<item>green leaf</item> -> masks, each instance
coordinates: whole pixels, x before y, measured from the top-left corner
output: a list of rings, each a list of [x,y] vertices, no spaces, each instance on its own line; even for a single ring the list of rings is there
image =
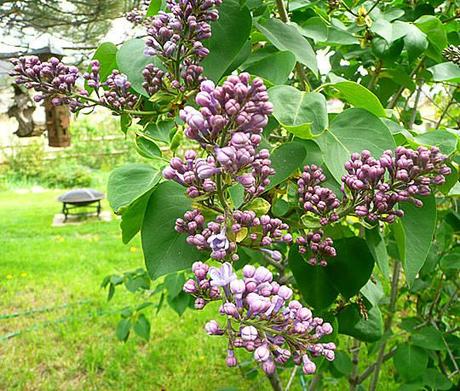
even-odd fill
[[[245,209],[254,211],[258,217],[259,216],[266,214],[270,210],[271,204],[266,200],[260,197],[257,197],[248,204],[245,208]]]
[[[447,254],[446,254],[442,257],[440,261],[440,265],[441,269],[445,271],[452,270],[460,269],[460,247],[457,247],[453,249]]]
[[[365,109],[351,108],[339,114],[332,123],[329,130],[325,132],[315,139],[323,154],[324,161],[330,171],[338,182],[341,183],[341,178],[345,172],[344,167],[345,162],[349,160],[352,153],[364,150],[369,150],[375,158],[379,158],[384,151],[389,149],[391,150],[395,148],[394,140],[387,126],[377,117]]]
[[[379,340],[383,335],[383,322],[382,315],[378,307],[376,306],[371,307],[368,311],[368,319],[366,320],[360,313],[359,306],[354,303],[347,306],[337,314],[337,317],[339,325],[339,333],[351,336],[359,340],[367,342],[374,342]]]
[[[172,130],[176,125],[174,121],[160,121],[156,123],[152,122],[149,122],[143,131],[147,136],[153,139],[167,143],[171,142],[170,141],[170,134]]]
[[[142,72],[147,64],[155,63],[158,67],[158,60],[152,56],[145,56],[144,53],[145,42],[141,39],[132,39],[125,42],[119,49],[116,55],[116,59],[119,71],[126,75],[131,84],[133,89],[138,93],[145,96],[149,96],[142,86],[144,81]]]
[[[425,371],[428,363],[428,356],[425,350],[424,350],[419,347],[405,343],[407,344],[400,344],[397,349],[397,350],[393,359],[394,364],[401,377],[406,380],[413,380],[417,378],[422,375]]]
[[[383,288],[380,282],[376,281],[376,282],[369,280],[365,286],[360,290],[361,294],[374,306],[377,306],[381,301],[385,295]]]
[[[277,217],[281,217],[285,215],[286,215],[289,210],[290,206],[288,202],[281,198],[277,198],[273,203],[271,209],[273,215]]]
[[[439,53],[446,47],[448,43],[445,29],[443,23],[436,17],[432,15],[424,15],[416,20],[415,24],[419,29],[425,33],[428,39],[432,46],[436,48]]]
[[[433,81],[439,82],[442,81],[456,82],[460,82],[460,67],[452,62],[443,62],[445,63],[438,64],[428,68],[428,71],[432,73],[433,77]]]
[[[323,20],[319,17],[311,17],[299,26],[297,26],[298,29],[303,36],[310,38],[317,42],[326,42],[328,35],[328,29],[326,25]]]
[[[421,134],[413,137],[417,144],[421,145],[430,146],[434,146],[438,147],[443,154],[449,155],[456,151],[458,142],[458,137],[452,133],[442,129],[438,129]]]
[[[117,338],[121,341],[126,342],[129,336],[130,331],[131,327],[131,319],[127,318],[122,318],[119,322],[116,329],[116,334]]]
[[[370,277],[374,266],[374,260],[370,252],[365,240],[357,237],[353,237],[334,241],[334,245],[337,253],[336,257],[328,259],[328,265],[324,268],[329,278],[331,283],[345,298],[349,298],[357,294],[362,287],[366,284]]]
[[[183,273],[171,273],[166,276],[164,281],[164,285],[168,292],[168,296],[171,298],[174,298],[180,294],[182,290],[185,280]]]
[[[331,283],[330,278],[323,267],[319,266],[313,266],[308,264],[299,253],[297,248],[293,246],[290,251],[288,260],[290,269],[291,269],[295,280],[305,302],[317,310],[326,308],[334,302],[339,293],[335,287]]]
[[[273,115],[283,127],[298,137],[304,139],[308,139],[323,132],[328,127],[328,121],[326,101],[323,95],[315,92],[307,93],[290,86],[281,85],[273,87],[269,89],[270,100],[274,107]]]
[[[137,199],[150,192],[154,188],[161,178],[161,173],[157,170],[149,165],[137,164],[128,164],[112,171],[108,180],[108,200],[115,213],[123,213],[123,209],[129,206]]]
[[[265,57],[258,61],[253,63],[244,70],[253,75],[259,76],[275,84],[282,84],[286,82],[296,63],[296,58],[290,51],[282,51],[280,52],[276,52]]]
[[[384,108],[375,94],[374,94],[369,90],[365,87],[355,82],[351,81],[342,81],[331,84],[334,88],[340,91],[346,101],[356,108],[362,108],[367,110],[375,115],[379,117],[385,117],[386,113]]]
[[[353,34],[348,31],[342,29],[335,26],[330,26],[328,29],[328,35],[326,43],[336,45],[334,44],[341,45],[355,45],[359,44],[359,40]]]
[[[288,25],[277,19],[271,18],[256,24],[257,29],[276,47],[281,51],[291,51],[295,56],[297,61],[307,66],[316,76],[318,73],[316,55],[308,41],[300,34],[296,27]]]
[[[436,224],[436,203],[434,195],[430,195],[422,198],[424,205],[422,208],[418,208],[412,204],[408,203],[401,204],[401,208],[404,212],[404,216],[400,219],[405,237],[404,249],[405,259],[403,259],[403,265],[409,287],[413,284],[416,276],[422,267],[427,257],[431,245]]]
[[[252,24],[252,20],[250,12],[247,6],[241,6],[238,0],[226,0],[219,6],[219,19],[211,23],[212,37],[205,41],[205,46],[209,49],[210,53],[204,60],[202,64],[204,68],[204,75],[215,81],[220,80],[248,40]]]
[[[283,144],[271,152],[271,158],[272,166],[276,172],[270,179],[270,183],[266,190],[268,190],[283,182],[302,166],[306,153],[305,148],[300,144],[293,142]]]
[[[146,340],[150,340],[150,328],[151,328],[149,320],[146,318],[144,314],[139,314],[139,315],[133,327],[134,330],[137,335],[142,338]]]
[[[169,295],[168,298],[168,303],[173,310],[180,316],[182,315],[189,306],[191,302],[192,298],[192,296],[182,291],[181,290],[180,294],[173,298],[172,299]]]
[[[424,371],[423,378],[423,382],[434,390],[450,390],[453,386],[450,380],[442,373],[438,370],[434,368],[429,368]]]
[[[154,279],[162,275],[188,268],[195,261],[201,257],[200,252],[186,243],[186,236],[175,231],[175,220],[180,217],[188,210],[192,207],[190,199],[185,196],[183,187],[176,183],[172,182],[163,182],[155,188],[149,200],[141,231],[142,245],[147,269],[151,278]]]
[[[121,220],[120,227],[122,231],[122,240],[124,244],[129,243],[134,236],[138,233],[141,228],[147,206],[150,196],[151,190],[131,203],[129,207],[123,212]]]
[[[445,346],[441,332],[436,329],[432,326],[425,326],[425,327],[415,330],[411,336],[411,340],[412,344],[429,350],[444,350]]]
[[[421,31],[418,27],[413,24],[405,22],[399,21],[393,22],[393,32],[392,41],[395,41],[400,38],[404,38],[404,45],[408,53],[410,59],[413,60],[424,51],[428,48],[428,42],[426,34]]]
[[[151,0],[148,8],[146,13],[146,17],[149,17],[154,16],[158,13],[161,8],[162,2],[162,0]]]
[[[382,235],[378,226],[374,227],[375,228],[365,230],[365,236],[369,249],[373,256],[379,268],[386,279],[389,279],[389,259],[384,239]]]
[[[391,44],[393,40],[392,39],[393,33],[392,24],[388,21],[386,19],[380,18],[378,19],[372,23],[370,30],[376,34],[377,34],[383,38],[390,44]]]
[[[232,201],[235,208],[237,209],[243,204],[244,200],[244,188],[241,184],[237,183],[229,188],[228,190]]]
[[[342,351],[337,351],[335,357],[334,362],[333,360],[332,364],[337,371],[344,375],[347,375],[351,374],[353,366],[352,362],[348,354]]]
[[[93,60],[98,60],[100,64],[99,76],[102,82],[106,80],[107,76],[111,74],[113,70],[117,67],[116,57],[118,48],[113,43],[109,42],[103,42],[97,49],[92,59]],[[91,89],[89,86],[85,89]],[[87,86],[87,82],[85,82],[85,86]],[[87,69],[90,70],[91,66]]]
[[[145,158],[149,159],[153,159],[159,156],[161,156],[161,151],[157,144],[153,141],[144,137],[140,136],[137,136],[135,141],[136,143],[136,149],[139,154]]]

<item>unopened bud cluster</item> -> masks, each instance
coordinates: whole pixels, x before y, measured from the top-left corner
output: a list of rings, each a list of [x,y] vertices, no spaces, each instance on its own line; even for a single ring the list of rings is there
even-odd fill
[[[344,202],[353,207],[356,215],[371,222],[382,221],[391,223],[404,214],[402,210],[395,209],[398,203],[405,202],[410,202],[420,208],[424,203],[416,197],[430,195],[432,185],[439,185],[445,182],[445,176],[450,174],[451,170],[445,163],[446,157],[442,155],[437,147],[428,148],[421,146],[414,150],[403,147],[396,148],[395,152],[385,151],[379,159],[374,159],[369,151],[364,151],[360,153],[354,153],[345,165],[347,173],[342,179],[342,190],[344,194]]]
[[[196,88],[202,80],[203,67],[198,64],[208,55],[209,50],[203,46],[202,41],[211,37],[211,28],[209,23],[218,19],[218,11],[214,8],[221,4],[222,0],[167,0],[166,5],[170,12],[161,11],[155,16],[143,21],[147,28],[147,34],[146,45],[144,53],[148,56],[155,56],[161,60],[167,70],[165,72],[154,66],[146,67],[143,74],[145,81],[143,85],[150,95],[165,87],[174,89],[182,92]],[[135,23],[142,22],[139,12],[128,15]]]
[[[90,71],[82,76],[96,93],[97,100],[89,100],[87,90],[77,88],[77,82],[81,75],[76,67],[63,64],[59,59],[53,57],[43,63],[36,55],[12,60],[14,67],[10,75],[16,78],[15,83],[40,93],[33,98],[37,103],[47,99],[55,106],[64,105],[69,105],[71,110],[75,112],[81,109],[101,105],[117,112],[135,107],[139,97],[130,92],[131,85],[126,76],[117,70],[113,71],[103,83],[100,79],[100,65],[97,60],[91,61]]]
[[[198,141],[203,148],[210,148],[219,164],[232,179],[241,184],[250,197],[260,195],[270,183],[269,177],[274,174],[270,159],[269,151],[264,149],[257,152],[257,148],[261,141],[261,132],[268,122],[268,116],[272,111],[272,106],[268,101],[268,96],[266,88],[261,79],[255,78],[251,83],[249,73],[240,73],[242,74],[229,76],[222,86],[215,86],[213,82],[208,80],[201,83],[200,90],[196,97],[196,102],[200,109],[186,107],[180,113],[181,119],[187,123],[185,134],[188,138]]]
[[[326,177],[321,169],[315,165],[306,165],[302,174],[297,183],[298,187],[299,200],[305,211],[310,212],[320,217],[320,221],[321,225],[325,225],[337,221],[339,217],[335,210],[340,206],[340,201],[332,190],[321,186],[321,183],[325,181]]]
[[[209,266],[201,262],[195,262],[192,267],[192,271],[194,274],[194,278],[187,280],[183,287],[184,292],[192,295],[195,297],[195,301],[194,305],[196,309],[201,310],[211,301],[218,300],[221,296],[220,288],[211,284],[211,280],[208,276]]]
[[[228,346],[226,363],[231,368],[238,364],[235,354],[235,349],[244,349],[252,353],[255,361],[259,363],[263,371],[269,375],[274,373],[277,365],[285,365],[291,358],[295,365],[301,366],[304,374],[312,374],[317,370],[312,358],[322,356],[331,362],[335,357],[335,343],[319,343],[321,338],[332,333],[332,326],[318,317],[314,317],[311,311],[292,298],[293,292],[288,286],[279,284],[273,280],[273,274],[266,268],[247,265],[243,268],[243,278],[239,280],[229,263],[225,263],[219,268],[212,267],[208,269],[198,262],[193,265],[195,279],[187,281],[184,286],[184,291],[200,299],[199,280],[209,282],[209,286],[219,289],[222,302],[219,313],[227,318],[222,327],[215,319],[205,324],[205,330],[209,335],[224,336],[228,339]],[[209,279],[205,279],[204,274],[207,270]],[[201,308],[202,300],[197,307]]]
[[[415,150],[403,147],[396,148],[395,152],[385,151],[379,159],[375,159],[370,152],[365,150],[360,153],[353,153],[350,160],[345,163],[347,174],[343,176],[341,188],[344,197],[340,201],[331,190],[320,186],[326,179],[321,169],[315,166],[306,166],[298,182],[299,199],[303,206],[304,210],[318,216],[322,225],[332,223],[347,214],[353,214],[372,223],[379,221],[391,223],[404,214],[402,210],[396,208],[400,202],[410,202],[419,207],[424,203],[416,197],[430,195],[432,186],[443,184],[445,180],[445,176],[450,174],[451,170],[446,164],[446,156],[442,155],[437,147],[428,148],[421,146]]]
[[[308,260],[309,264],[314,265],[326,266],[328,258],[336,256],[336,251],[333,245],[333,240],[329,237],[324,237],[324,233],[321,230],[310,232],[307,235],[298,237],[296,241],[299,246],[299,252],[304,255],[310,251],[312,255]]]
[[[206,194],[210,194],[216,192],[216,174],[221,173],[221,168],[217,167],[213,156],[208,156],[206,159],[202,158],[197,158],[196,152],[192,150],[185,151],[184,160],[177,157],[171,159],[169,167],[165,168],[163,172],[164,179],[173,180],[187,188],[187,195],[191,198],[195,198]]]

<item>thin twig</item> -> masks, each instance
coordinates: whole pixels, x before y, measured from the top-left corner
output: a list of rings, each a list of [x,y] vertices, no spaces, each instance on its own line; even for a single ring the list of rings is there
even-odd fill
[[[412,129],[414,123],[416,118],[417,110],[423,84],[423,80],[422,79],[419,83],[417,90],[416,95],[414,102],[410,119],[408,126],[409,129]]]
[[[389,103],[387,107],[387,108],[391,109],[395,107],[398,100],[405,88],[404,84],[403,86],[400,87],[400,88],[392,98]],[[410,79],[418,72],[423,65],[424,64],[425,56],[422,56],[419,60],[418,64],[417,65],[412,71],[409,75]]]
[[[291,373],[290,377],[287,384],[285,388],[285,391],[289,391],[290,388],[292,384],[294,379],[297,372],[298,366],[296,365],[293,369]]]
[[[388,315],[385,322],[384,335],[388,334],[391,330],[392,322],[396,307],[397,296],[398,290],[399,277],[401,268],[401,262],[397,260],[394,261],[390,300],[389,309]],[[370,386],[368,391],[375,391],[377,386],[379,376],[382,364],[383,364],[384,360],[386,344],[385,338],[381,346],[379,351]]]
[[[301,64],[297,62],[297,63],[295,67],[296,73],[301,84],[303,89],[307,91],[310,91],[311,89],[309,84],[304,70]],[[282,21],[285,23],[289,23],[290,19],[286,8],[284,3],[283,0],[276,0],[276,4],[280,19]]]
[[[363,373],[359,376],[357,380],[357,384],[361,384],[363,382],[373,373],[377,364],[377,362],[375,362],[363,371]],[[393,357],[396,352],[397,348],[395,346],[390,352],[386,353],[383,358],[383,362],[384,362]]]
[[[360,345],[360,341],[354,338],[353,337],[353,341],[352,346],[350,350],[352,354],[352,369],[351,373],[349,377],[349,389],[350,391],[354,391],[355,390],[358,383],[357,382],[358,365],[359,361]]]
[[[448,110],[453,103],[454,101],[454,96],[455,90],[454,90],[451,95],[449,100],[445,108],[442,112],[438,122],[437,123],[436,128],[437,130],[440,126],[442,122],[442,121],[447,113]]]

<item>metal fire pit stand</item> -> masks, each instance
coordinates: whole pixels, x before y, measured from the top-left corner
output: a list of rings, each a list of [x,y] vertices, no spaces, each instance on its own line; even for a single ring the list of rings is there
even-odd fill
[[[68,192],[58,198],[59,201],[63,203],[62,212],[64,215],[64,222],[66,222],[69,215],[84,216],[92,214],[92,213],[87,211],[78,213],[71,212],[83,208],[87,208],[94,209],[98,218],[100,217],[101,209],[101,201],[104,197],[104,194],[98,191],[91,189],[76,189]]]
[[[99,201],[101,200],[83,203],[71,203],[63,202],[63,204],[62,213],[65,215],[64,222],[68,221],[67,220],[69,215],[79,216],[83,216],[93,214],[90,212],[83,212],[71,213],[72,210],[76,210],[84,207],[89,208],[94,208],[96,212],[96,214],[98,218],[100,217],[101,209],[101,201]],[[95,203],[97,203],[97,205],[91,205]]]

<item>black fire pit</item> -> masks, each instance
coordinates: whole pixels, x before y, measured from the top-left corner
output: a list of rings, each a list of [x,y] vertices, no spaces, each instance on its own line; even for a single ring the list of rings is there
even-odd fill
[[[91,189],[75,189],[77,190],[72,190],[60,196],[57,200],[63,203],[62,213],[63,213],[65,217],[64,222],[67,221],[68,215],[76,215],[81,216],[91,214],[86,209],[94,209],[98,217],[100,216],[101,208],[101,200],[104,199],[105,195],[97,190]],[[86,208],[84,212],[78,212],[78,210],[82,210],[82,208]],[[71,212],[72,210],[77,212]]]

